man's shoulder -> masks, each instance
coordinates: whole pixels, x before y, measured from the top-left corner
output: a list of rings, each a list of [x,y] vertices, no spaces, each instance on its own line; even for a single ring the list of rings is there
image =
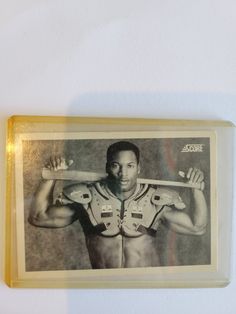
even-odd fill
[[[161,206],[167,205],[165,206],[173,206],[178,209],[183,209],[186,207],[180,195],[176,190],[169,188],[161,187],[157,187],[154,192],[152,196],[152,200],[153,204]]]
[[[82,204],[88,204],[91,200],[92,198],[90,189],[89,184],[82,182],[78,183],[75,183],[68,186],[64,187],[63,192],[64,196],[67,198],[71,201]]]
[[[68,199],[73,202],[84,204],[87,204],[91,202],[93,197],[94,193],[98,193],[102,195],[106,195],[105,182],[103,181],[98,181],[96,182],[82,182],[74,183],[65,187],[64,186],[63,192],[64,196]]]

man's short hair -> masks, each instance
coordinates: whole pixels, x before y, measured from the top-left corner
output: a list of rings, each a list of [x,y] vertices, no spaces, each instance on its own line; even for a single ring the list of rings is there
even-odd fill
[[[135,154],[137,161],[138,164],[140,159],[140,154],[139,149],[136,145],[130,142],[126,141],[118,141],[120,142],[116,142],[110,145],[107,150],[107,163],[109,163],[112,159],[112,158],[117,152],[124,151],[131,151]]]

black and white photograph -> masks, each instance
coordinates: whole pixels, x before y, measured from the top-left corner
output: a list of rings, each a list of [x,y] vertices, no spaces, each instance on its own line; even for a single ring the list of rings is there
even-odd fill
[[[212,225],[216,222],[212,189],[215,185],[214,174],[214,155],[215,145],[213,132],[196,132],[192,131],[156,132],[118,132],[46,133],[24,134],[17,139],[19,149],[16,155],[16,193],[19,207],[17,209],[17,229],[19,262],[20,272],[31,274],[57,274],[68,271],[101,270],[136,269],[140,270],[147,269],[182,271],[186,269],[201,269],[215,264],[214,237]]]

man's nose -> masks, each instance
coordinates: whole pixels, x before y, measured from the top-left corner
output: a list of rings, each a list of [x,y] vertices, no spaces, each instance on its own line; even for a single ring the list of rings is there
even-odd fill
[[[123,166],[121,168],[120,166],[120,171],[119,172],[120,176],[126,176],[127,174],[127,168]]]

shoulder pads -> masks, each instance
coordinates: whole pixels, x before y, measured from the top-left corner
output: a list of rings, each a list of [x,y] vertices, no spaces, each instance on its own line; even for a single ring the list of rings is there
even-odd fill
[[[66,187],[63,189],[63,193],[68,199],[81,204],[87,204],[92,201],[92,196],[90,191],[86,184],[77,183],[79,184],[74,184]]]
[[[183,209],[186,207],[183,201],[177,192],[173,190],[169,189],[161,188],[157,188],[153,194],[151,200],[151,201],[154,205],[158,205],[162,206],[166,205],[169,206],[173,205],[178,209]]]

